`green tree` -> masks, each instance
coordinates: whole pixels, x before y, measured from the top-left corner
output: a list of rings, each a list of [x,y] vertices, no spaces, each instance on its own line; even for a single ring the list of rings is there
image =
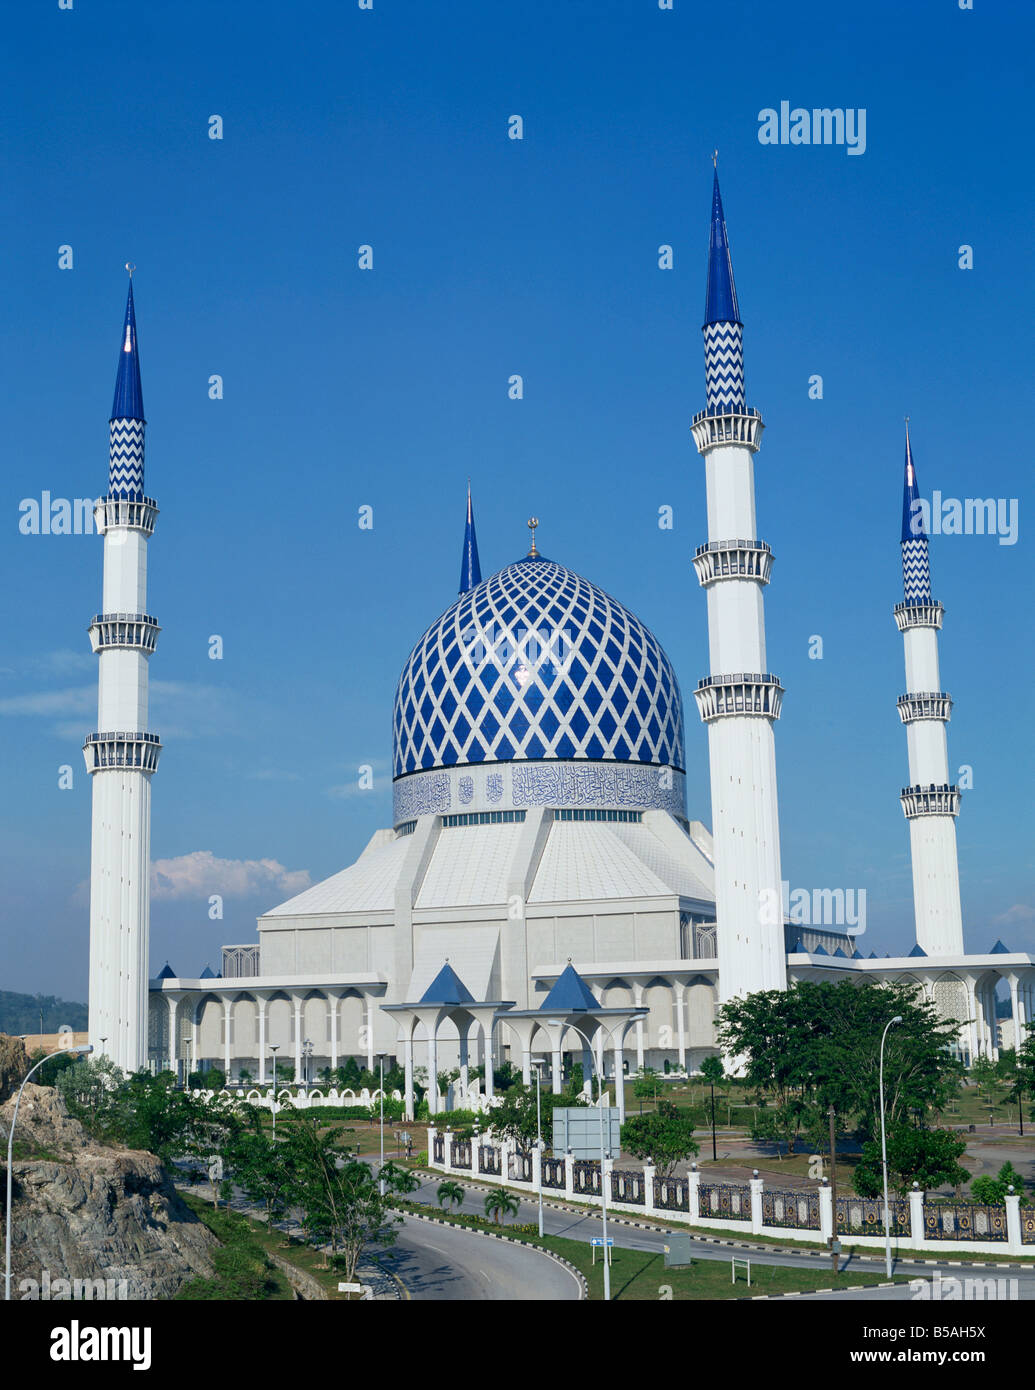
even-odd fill
[[[436,1195],[439,1205],[444,1209],[447,1203],[457,1208],[462,1207],[465,1199],[465,1193],[463,1188],[457,1181],[445,1181],[438,1185]]]
[[[285,1145],[274,1140],[261,1129],[240,1133],[229,1145],[224,1160],[232,1173],[234,1181],[239,1185],[249,1199],[261,1205],[264,1209],[268,1229],[272,1229],[273,1222],[282,1217],[287,1209],[292,1177]]]
[[[652,1098],[657,1105],[658,1081],[657,1072],[653,1068],[644,1066],[633,1080],[633,1091],[634,1097],[641,1100]]]
[[[966,1148],[965,1140],[952,1131],[944,1128],[918,1128],[900,1121],[887,1133],[887,1152],[889,1183],[900,1195],[905,1195],[915,1182],[926,1192],[948,1183],[958,1188],[971,1176],[959,1161]],[[853,1180],[856,1192],[863,1197],[879,1197],[884,1192],[880,1140],[868,1140],[863,1146],[861,1158],[854,1171]]]
[[[492,1131],[501,1138],[514,1138],[525,1150],[535,1145],[537,1134],[537,1106],[536,1087],[516,1084],[507,1091],[499,1104],[490,1113]],[[553,1129],[552,1113],[555,1108],[586,1105],[584,1099],[566,1094],[555,1095],[545,1088],[540,1088],[542,1135],[545,1145],[550,1148]]]
[[[795,1101],[807,1101],[822,1112],[832,1103],[839,1116],[855,1115],[860,1136],[870,1138],[878,1131],[878,1078],[881,1037],[891,1016],[900,1015],[903,1021],[888,1031],[884,1052],[885,1105],[889,1124],[944,1107],[949,1097],[957,1093],[962,1069],[949,1052],[958,1032],[957,1021],[942,1019],[917,985],[844,981],[838,983],[802,981],[783,991],[766,991],[726,1002],[719,1012],[719,1040],[724,1052],[744,1058],[747,1084],[764,1090],[789,1125],[796,1119]]]
[[[1025,1190],[1025,1182],[1023,1177],[1013,1166],[1010,1161],[1003,1164],[994,1178],[989,1175],[984,1175],[974,1178],[971,1184],[971,1197],[978,1202],[993,1205],[1004,1205],[1010,1188],[1023,1197]]]
[[[976,1086],[979,1095],[983,1103],[991,1108],[999,1098],[1002,1085],[1002,1079],[997,1063],[987,1056],[980,1056],[973,1060],[970,1070],[970,1079]]]
[[[700,1118],[699,1113],[689,1108],[678,1107],[669,1101],[661,1100],[655,1112],[629,1117],[621,1128],[621,1148],[643,1161],[652,1159],[661,1178],[670,1177],[679,1162],[697,1155],[700,1147],[694,1137],[694,1129]]]
[[[701,1074],[709,1085],[717,1087],[725,1080],[725,1073],[722,1058],[716,1055],[710,1055],[703,1060],[700,1066]]]
[[[500,1224],[503,1217],[517,1215],[520,1206],[519,1199],[505,1188],[496,1188],[485,1195],[484,1206],[486,1217],[492,1219],[495,1224]]]

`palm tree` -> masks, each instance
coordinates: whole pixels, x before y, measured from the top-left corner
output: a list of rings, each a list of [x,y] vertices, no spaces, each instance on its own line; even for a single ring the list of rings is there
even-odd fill
[[[504,1188],[491,1191],[486,1195],[484,1203],[486,1216],[493,1219],[495,1224],[499,1224],[503,1216],[515,1216],[519,1210],[519,1199]]]
[[[457,1181],[444,1181],[437,1187],[437,1201],[444,1210],[447,1203],[458,1208],[462,1206],[465,1199],[464,1189]]]

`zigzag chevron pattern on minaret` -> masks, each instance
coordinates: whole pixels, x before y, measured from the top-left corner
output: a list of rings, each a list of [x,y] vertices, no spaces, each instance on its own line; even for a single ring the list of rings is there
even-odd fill
[[[138,500],[143,496],[144,472],[144,421],[129,419],[115,419],[110,421],[109,494],[114,497]]]
[[[902,542],[901,548],[904,595],[906,601],[927,600],[931,598],[928,542],[926,536]]]
[[[739,323],[726,321],[706,324],[704,329],[706,388],[706,407],[708,411],[724,411],[742,412],[745,407],[743,344],[743,330]]]

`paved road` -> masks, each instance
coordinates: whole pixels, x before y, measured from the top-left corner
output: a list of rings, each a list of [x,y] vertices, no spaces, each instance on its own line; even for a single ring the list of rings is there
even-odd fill
[[[972,1270],[949,1266],[949,1260],[960,1260],[956,1252],[939,1266],[896,1261],[893,1272],[930,1280],[936,1268],[940,1268],[942,1277],[1008,1277],[1017,1279],[1017,1297],[1021,1300],[1035,1300],[1035,1267],[998,1271],[990,1267]],[[586,1242],[601,1231],[600,1212],[586,1213],[560,1210],[544,1205],[544,1231],[548,1234]],[[749,1255],[753,1263],[791,1268],[831,1271],[830,1257],[826,1255],[809,1255],[788,1250],[779,1252],[752,1250]],[[608,1233],[618,1247],[661,1252],[671,1233],[667,1231],[640,1229],[609,1223]],[[864,1298],[908,1300],[914,1296],[907,1283],[888,1290],[871,1289],[861,1294],[800,1295],[812,1298]],[[875,1285],[886,1277],[882,1260],[871,1261],[848,1255],[842,1264],[842,1270],[867,1274]],[[730,1246],[696,1239],[693,1243],[693,1258],[729,1262],[731,1255]],[[484,1215],[484,1189],[470,1188],[453,1173],[450,1178],[465,1187],[465,1201],[461,1210]],[[435,1204],[440,1177],[423,1182],[419,1191],[412,1194],[415,1199]],[[522,1200],[515,1221],[532,1222],[537,1221],[537,1205],[534,1200]],[[990,1256],[976,1256],[980,1260],[988,1260]]]
[[[460,1301],[498,1300],[511,1301],[567,1301],[580,1299],[582,1289],[574,1274],[555,1261],[530,1247],[503,1242],[467,1231],[406,1218],[395,1245],[378,1256],[379,1262],[399,1279],[407,1295],[413,1300]]]

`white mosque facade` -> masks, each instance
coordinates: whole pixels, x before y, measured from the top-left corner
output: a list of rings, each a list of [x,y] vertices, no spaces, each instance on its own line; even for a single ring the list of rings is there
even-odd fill
[[[459,596],[418,641],[402,669],[393,712],[394,814],[352,865],[259,917],[257,942],[223,947],[220,973],[181,978],[167,965],[147,988],[147,892],[139,852],[148,847],[150,786],[160,744],[146,729],[147,669],[158,626],[144,613],[145,552],[157,509],[143,492],[143,419],[131,294],[113,419],[109,525],[125,527],[129,546],[105,539],[105,613],[91,628],[101,660],[100,729],[86,744],[94,788],[91,930],[91,1043],[124,1065],[195,1069],[206,1063],[265,1082],[276,1055],[279,1076],[302,1080],[351,1056],[373,1069],[380,1055],[429,1072],[484,1065],[509,1059],[529,1077],[532,1055],[546,1054],[559,1087],[562,1054],[591,1048],[608,1076],[642,1068],[693,1070],[716,1049],[715,1013],[723,1000],[802,979],[851,977],[917,981],[945,1014],[960,1019],[959,1050],[967,1058],[998,1052],[995,993],[1005,979],[1016,1029],[1032,1017],[1033,960],[997,944],[985,957],[964,954],[955,846],[959,791],[948,783],[945,729],[952,701],[938,686],[937,644],[943,609],[930,595],[926,534],[904,523],[917,483],[908,441],[903,536],[904,601],[894,613],[906,645],[907,692],[898,703],[908,740],[910,783],[900,795],[912,847],[918,943],[902,958],[864,959],[844,926],[797,926],[761,906],[782,900],[774,734],[784,689],[767,667],[763,600],[774,557],[756,531],[753,470],[764,424],[745,401],[741,323],[717,178],[713,198],[705,326],[706,408],[693,419],[693,439],[705,463],[708,533],[693,562],[708,606],[710,667],[693,692],[709,737],[711,832],[699,790],[685,785],[683,699],[673,667],[651,630],[616,599],[538,550],[534,518],[529,553],[482,580],[469,496]]]

